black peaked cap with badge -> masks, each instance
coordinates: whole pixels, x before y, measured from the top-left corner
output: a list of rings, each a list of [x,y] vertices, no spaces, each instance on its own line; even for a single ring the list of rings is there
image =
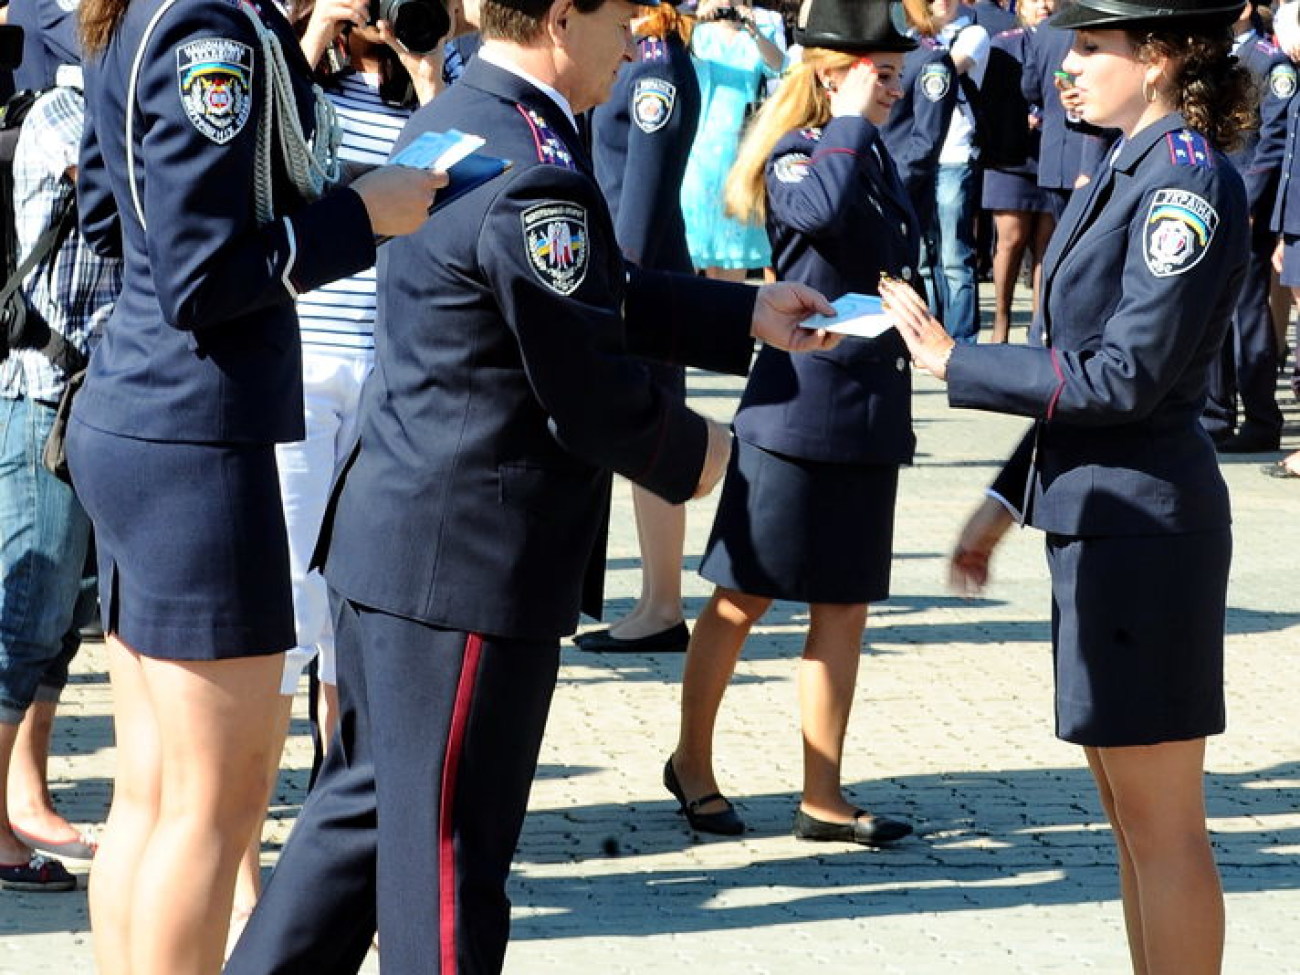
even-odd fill
[[[1222,0],[1075,0],[1050,18],[1050,26],[1063,29],[1115,29],[1148,26],[1154,28],[1173,25],[1176,21],[1195,21],[1210,27],[1228,27],[1238,19],[1243,6],[1241,0],[1227,4]]]
[[[794,34],[796,43],[805,46],[855,53],[869,51],[909,52],[915,49],[919,43],[907,34],[907,20],[900,0],[804,0]]]

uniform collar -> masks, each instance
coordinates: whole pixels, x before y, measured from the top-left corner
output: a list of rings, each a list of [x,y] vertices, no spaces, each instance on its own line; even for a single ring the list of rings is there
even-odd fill
[[[1112,165],[1115,170],[1131,173],[1143,157],[1163,138],[1169,133],[1186,127],[1186,121],[1179,112],[1172,112],[1143,129],[1124,144]]]
[[[578,131],[577,122],[569,102],[559,91],[536,78],[508,59],[501,50],[487,44],[478,52],[478,58],[514,76],[542,92],[559,108],[568,120],[574,131]]]

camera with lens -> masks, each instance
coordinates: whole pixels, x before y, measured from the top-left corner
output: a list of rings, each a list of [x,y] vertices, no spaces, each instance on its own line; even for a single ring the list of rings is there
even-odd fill
[[[439,42],[448,35],[451,25],[449,15],[442,0],[370,0],[370,19],[372,23],[382,20],[387,22],[398,40],[406,49],[415,54],[424,54],[434,49]]]
[[[707,19],[717,21],[734,21],[738,22],[742,20],[740,12],[733,6],[728,5],[724,5],[716,8]]]

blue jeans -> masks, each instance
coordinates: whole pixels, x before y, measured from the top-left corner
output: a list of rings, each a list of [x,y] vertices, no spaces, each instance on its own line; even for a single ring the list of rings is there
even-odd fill
[[[67,678],[68,665],[79,645],[78,629],[91,618],[96,603],[93,571],[87,572],[87,555],[91,532],[90,521],[69,485],[50,474],[41,463],[42,451],[55,414],[54,407],[22,397],[0,400],[0,572],[4,578],[0,591],[0,723],[18,724],[33,700],[57,700]]]
[[[938,263],[943,283],[936,282],[936,291],[941,297],[943,324],[950,335],[959,342],[973,344],[977,339],[980,326],[978,298],[977,255],[975,239],[975,219],[980,197],[979,170],[970,163],[961,165],[940,165],[938,172],[936,195],[937,218],[935,223],[938,239]]]

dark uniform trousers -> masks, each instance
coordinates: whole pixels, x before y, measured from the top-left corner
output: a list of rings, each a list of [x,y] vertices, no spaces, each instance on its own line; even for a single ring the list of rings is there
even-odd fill
[[[288,845],[226,971],[230,975],[326,975],[358,971],[376,930],[376,909],[418,920],[382,933],[382,961],[385,972],[495,972],[501,969],[508,935],[510,903],[502,894],[522,822],[558,668],[559,644],[501,640],[438,627],[361,607],[332,593],[339,670],[340,728],[300,820],[313,824],[310,836]],[[330,865],[327,884],[321,885],[322,862]]]

